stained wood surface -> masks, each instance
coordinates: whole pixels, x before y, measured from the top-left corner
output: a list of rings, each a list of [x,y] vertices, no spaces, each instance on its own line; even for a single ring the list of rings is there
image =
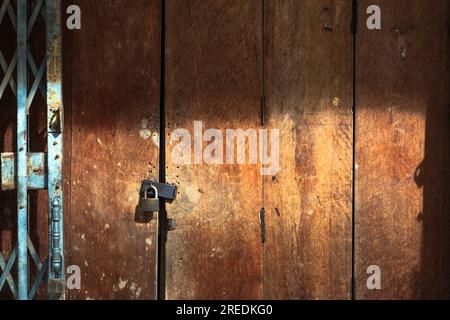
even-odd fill
[[[358,299],[391,299],[450,298],[450,283],[448,273],[450,266],[449,232],[450,227],[449,202],[449,90],[449,0],[413,0],[381,1],[376,3],[382,8],[382,31],[369,31],[365,26],[365,19],[361,19],[357,43],[357,48],[356,177],[356,291]],[[366,269],[371,265],[378,265],[382,272],[382,290],[368,291],[366,285]],[[360,17],[365,17],[366,7],[374,3],[370,1],[360,1]]]
[[[264,254],[264,297],[268,299],[349,299],[351,290],[351,265],[352,171],[352,68],[351,1],[284,0],[280,1],[266,1],[266,119],[268,128],[280,130],[280,172],[264,179],[264,206],[266,210],[267,238]]]
[[[73,53],[73,95],[72,130],[71,200],[70,225],[66,230],[69,247],[69,262],[82,268],[82,290],[70,292],[70,299],[154,299],[156,294],[156,222],[141,225],[134,222],[134,211],[137,204],[140,182],[150,171],[150,178],[158,177],[159,135],[159,84],[160,68],[159,1],[135,0],[132,5],[126,0],[115,1],[103,0],[97,1],[81,0],[76,3],[82,8],[82,30],[74,32]]]
[[[168,217],[177,219],[177,230],[169,232],[167,243],[166,299],[257,299],[262,297],[262,250],[259,217],[261,206],[262,180],[259,165],[209,165],[201,164],[178,166],[174,164],[171,153],[177,143],[170,143],[170,134],[177,128],[186,128],[194,138],[193,126],[195,120],[203,121],[204,130],[211,128],[220,129],[225,135],[225,129],[258,129],[262,78],[262,49],[262,9],[260,0],[238,1],[166,0],[166,101],[167,151],[167,181],[179,185],[179,194],[177,200],[168,206]]]

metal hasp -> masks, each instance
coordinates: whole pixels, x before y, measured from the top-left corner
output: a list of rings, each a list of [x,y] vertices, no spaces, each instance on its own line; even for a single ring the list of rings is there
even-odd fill
[[[49,299],[64,299],[66,285],[64,267],[63,240],[63,117],[62,90],[62,40],[61,17],[61,0],[16,0],[16,11],[14,11],[14,2],[10,0],[3,0],[0,6],[0,23],[8,15],[17,35],[17,51],[9,64],[0,50],[0,64],[4,73],[0,86],[0,100],[8,85],[17,99],[17,153],[1,153],[1,182],[2,190],[17,190],[17,245],[11,253],[7,262],[0,256],[0,291],[7,283],[14,297],[20,300],[32,300],[47,274],[47,291]],[[42,263],[29,236],[29,228],[28,224],[29,214],[28,190],[47,189],[49,200],[48,218],[49,250],[47,258]],[[33,100],[39,91],[47,101],[47,153],[29,153],[29,125],[28,120]],[[44,17],[46,28],[46,54],[38,69],[28,45],[30,35],[39,13]],[[30,282],[30,259],[34,262],[37,269],[37,277]],[[11,273],[17,261],[17,284]],[[34,81],[29,83],[29,71],[32,71]],[[13,75],[15,67],[17,72],[17,85]],[[29,9],[30,3],[35,5]]]
[[[140,195],[142,197],[146,196],[144,194],[145,192],[149,192],[151,197],[155,197],[155,193],[152,191],[153,189],[152,187],[156,188],[158,195],[158,197],[165,200],[170,203],[172,202],[176,199],[177,193],[177,187],[174,185],[167,184],[155,181],[148,180],[144,180],[141,182]]]

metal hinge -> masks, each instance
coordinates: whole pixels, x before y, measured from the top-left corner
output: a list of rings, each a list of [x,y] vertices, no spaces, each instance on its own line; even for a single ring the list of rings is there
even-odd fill
[[[261,235],[261,241],[264,245],[266,241],[266,233],[265,216],[265,208],[261,208],[260,213],[260,217]]]

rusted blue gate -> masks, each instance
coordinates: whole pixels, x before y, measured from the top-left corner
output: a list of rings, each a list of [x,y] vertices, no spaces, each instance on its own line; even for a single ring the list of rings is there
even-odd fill
[[[2,0],[0,8],[0,23],[5,19],[9,19],[17,34],[17,42],[10,45],[17,46],[17,51],[9,62],[0,50],[0,66],[3,72],[0,84],[0,102],[6,90],[11,90],[17,99],[17,153],[1,153],[2,190],[17,190],[17,244],[6,262],[0,253],[0,292],[6,284],[18,300],[33,299],[42,281],[46,280],[48,297],[52,299],[63,299],[65,291],[65,280],[63,246],[63,177],[62,173],[63,149],[63,130],[61,28],[61,0],[38,0],[34,1],[22,0]],[[29,200],[28,193],[30,189],[47,189],[49,200],[48,220],[49,244],[48,256],[42,263],[29,236]],[[31,153],[29,148],[28,121],[30,107],[36,94],[42,94],[47,102],[47,152]],[[38,16],[42,14],[46,25],[46,56],[37,66],[29,47],[29,37]],[[38,270],[36,279],[29,279],[31,260]],[[12,270],[17,263],[17,279],[14,279]],[[29,72],[33,75],[33,82],[29,83]]]

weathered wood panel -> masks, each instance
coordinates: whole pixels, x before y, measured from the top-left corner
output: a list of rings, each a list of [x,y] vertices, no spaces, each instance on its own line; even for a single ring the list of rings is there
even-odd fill
[[[169,232],[167,243],[166,299],[256,299],[262,297],[262,250],[259,218],[262,183],[259,165],[216,165],[196,164],[177,167],[171,154],[178,142],[170,143],[171,135],[176,128],[186,128],[194,138],[193,126],[195,120],[203,122],[203,129],[218,128],[225,136],[225,129],[258,129],[262,76],[262,38],[262,15],[261,0],[240,1],[166,0],[167,33],[166,38],[166,79],[167,181],[180,185],[178,199],[168,206],[168,216],[177,220],[177,230]],[[210,142],[202,141],[204,148]]]
[[[266,124],[269,129],[280,129],[280,171],[264,179],[264,206],[266,210],[267,238],[264,254],[264,297],[270,299],[349,299],[351,290],[351,270],[352,166],[352,37],[350,25],[352,14],[351,1],[284,0],[266,2]]]
[[[366,7],[376,3],[382,8],[382,31],[369,31],[365,26],[365,19],[361,19],[357,43],[357,49],[356,174],[356,293],[358,299],[395,299],[450,298],[450,281],[448,275],[450,269],[449,248],[450,221],[449,198],[449,70],[449,0],[425,0],[360,1],[359,17],[365,17]],[[378,265],[382,272],[382,289],[369,291],[366,286],[366,269],[372,265]]]
[[[141,179],[146,178],[149,171],[151,178],[158,177],[159,136],[160,18],[159,0],[135,0],[132,5],[126,0],[115,1],[105,0],[94,1],[80,0],[79,4],[83,13],[81,30],[74,33],[73,73],[72,156],[71,174],[72,178],[70,225],[66,231],[68,235],[70,264],[80,265],[82,272],[82,291],[71,291],[71,299],[154,299],[156,292],[156,223],[141,225],[134,222],[134,210],[138,200],[138,193]]]

